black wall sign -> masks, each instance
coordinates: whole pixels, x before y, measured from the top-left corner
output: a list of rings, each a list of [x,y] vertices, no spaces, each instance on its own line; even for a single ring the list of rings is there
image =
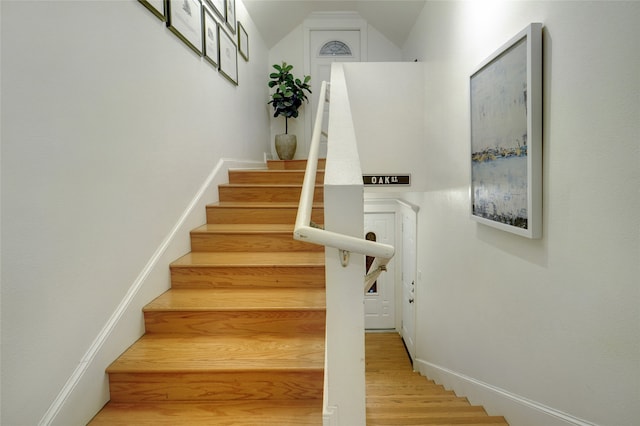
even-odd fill
[[[364,186],[387,186],[398,185],[402,186],[406,185],[410,185],[410,175],[363,175]]]

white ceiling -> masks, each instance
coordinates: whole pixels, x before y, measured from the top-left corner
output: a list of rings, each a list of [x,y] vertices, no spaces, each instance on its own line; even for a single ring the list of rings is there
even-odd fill
[[[268,48],[272,47],[297,26],[301,24],[310,13],[315,12],[351,11],[356,12],[371,25],[383,34],[398,47],[402,47],[426,2],[425,0],[359,0],[351,1],[329,0],[243,0],[243,3],[266,43]]]

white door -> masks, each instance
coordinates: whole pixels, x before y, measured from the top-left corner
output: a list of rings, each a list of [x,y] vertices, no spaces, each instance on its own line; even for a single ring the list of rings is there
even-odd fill
[[[412,360],[415,358],[415,320],[416,298],[416,213],[411,209],[403,209],[402,216],[402,312],[402,321],[401,334]]]
[[[374,284],[370,291],[365,294],[365,329],[395,329],[395,273],[394,262],[393,258],[387,266],[387,271],[382,273]],[[364,227],[365,231],[365,238],[374,241],[392,245],[395,245],[395,213],[365,213]],[[366,263],[368,268],[373,259],[366,257]]]
[[[311,104],[311,130],[314,124],[319,97],[320,88],[322,81],[330,81],[331,64],[334,62],[359,62],[361,57],[360,52],[360,30],[311,30],[309,39],[310,43],[311,87],[312,87]],[[320,158],[326,157],[327,145],[326,138],[322,138],[319,153]],[[327,121],[325,117],[323,126],[323,131],[327,133]],[[325,102],[325,109],[324,113],[326,118],[328,114],[328,106]]]

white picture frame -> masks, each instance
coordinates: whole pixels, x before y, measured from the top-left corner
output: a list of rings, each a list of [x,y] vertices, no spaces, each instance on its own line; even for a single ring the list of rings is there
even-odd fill
[[[479,223],[532,239],[541,238],[542,228],[542,23],[532,23],[489,56],[470,76],[471,176],[470,190],[471,208],[471,218]]]

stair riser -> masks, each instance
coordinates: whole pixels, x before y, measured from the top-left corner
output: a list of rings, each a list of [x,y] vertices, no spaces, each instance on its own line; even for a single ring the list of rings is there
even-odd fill
[[[367,426],[395,426],[400,425],[407,426],[411,425],[422,426],[434,425],[435,426],[453,426],[457,425],[464,426],[508,426],[503,417],[491,417],[487,416],[479,417],[434,417],[430,418],[426,417],[413,418],[400,415],[396,418],[376,418],[374,415],[368,416],[367,421]]]
[[[459,418],[468,417],[484,417],[488,415],[483,408],[479,406],[467,406],[465,407],[455,407],[453,410],[452,407],[433,407],[419,408],[413,407],[391,408],[387,407],[374,409],[369,407],[369,414],[375,413],[374,417],[377,419],[393,418],[412,419],[424,419],[436,417],[438,418],[455,417]]]
[[[109,403],[99,415],[91,421],[90,426],[207,426],[223,425],[245,426],[268,425],[287,426],[322,426],[322,400],[311,400],[265,401],[224,401],[200,403],[180,402],[153,402],[132,404],[124,403]]]
[[[298,160],[280,161],[268,160],[267,165],[269,170],[305,170],[307,164],[306,160]],[[318,159],[317,168],[319,170],[324,170],[326,163],[326,159]]]
[[[207,209],[207,223],[212,224],[292,224],[296,222],[297,208],[252,208],[254,209],[230,207],[208,206]],[[318,224],[324,224],[324,210],[317,208],[312,210],[312,221]]]
[[[309,267],[283,267],[276,266],[272,267],[171,267],[172,288],[205,288],[228,287],[292,287],[325,288],[325,266]]]
[[[232,201],[269,202],[298,202],[300,198],[301,188],[296,186],[286,186],[282,187],[272,186],[244,186],[220,185],[218,189],[219,193],[219,200],[222,202]],[[323,187],[317,186],[314,193],[314,202],[323,202]]]
[[[195,401],[250,400],[263,400],[267,399],[280,400],[315,399],[322,398],[323,371],[313,371],[287,372],[282,371],[264,372],[249,371],[210,373],[109,373],[111,402],[162,401]]]
[[[319,245],[294,240],[291,233],[256,234],[214,233],[201,233],[195,232],[191,234],[191,251],[196,252],[214,251],[231,252],[272,252],[277,251],[282,252],[311,251],[324,251],[324,247]]]
[[[240,170],[236,171],[229,171],[229,183],[234,184],[291,184],[302,185],[304,178],[305,171],[284,171],[280,172],[276,171],[255,171]],[[324,180],[324,172],[318,172],[316,178],[316,184],[321,185]]]
[[[166,333],[173,334],[178,333],[216,335],[234,335],[263,333],[306,334],[324,335],[326,311],[322,310],[316,311],[251,311],[247,312],[239,311],[217,312],[144,312],[146,333]]]

